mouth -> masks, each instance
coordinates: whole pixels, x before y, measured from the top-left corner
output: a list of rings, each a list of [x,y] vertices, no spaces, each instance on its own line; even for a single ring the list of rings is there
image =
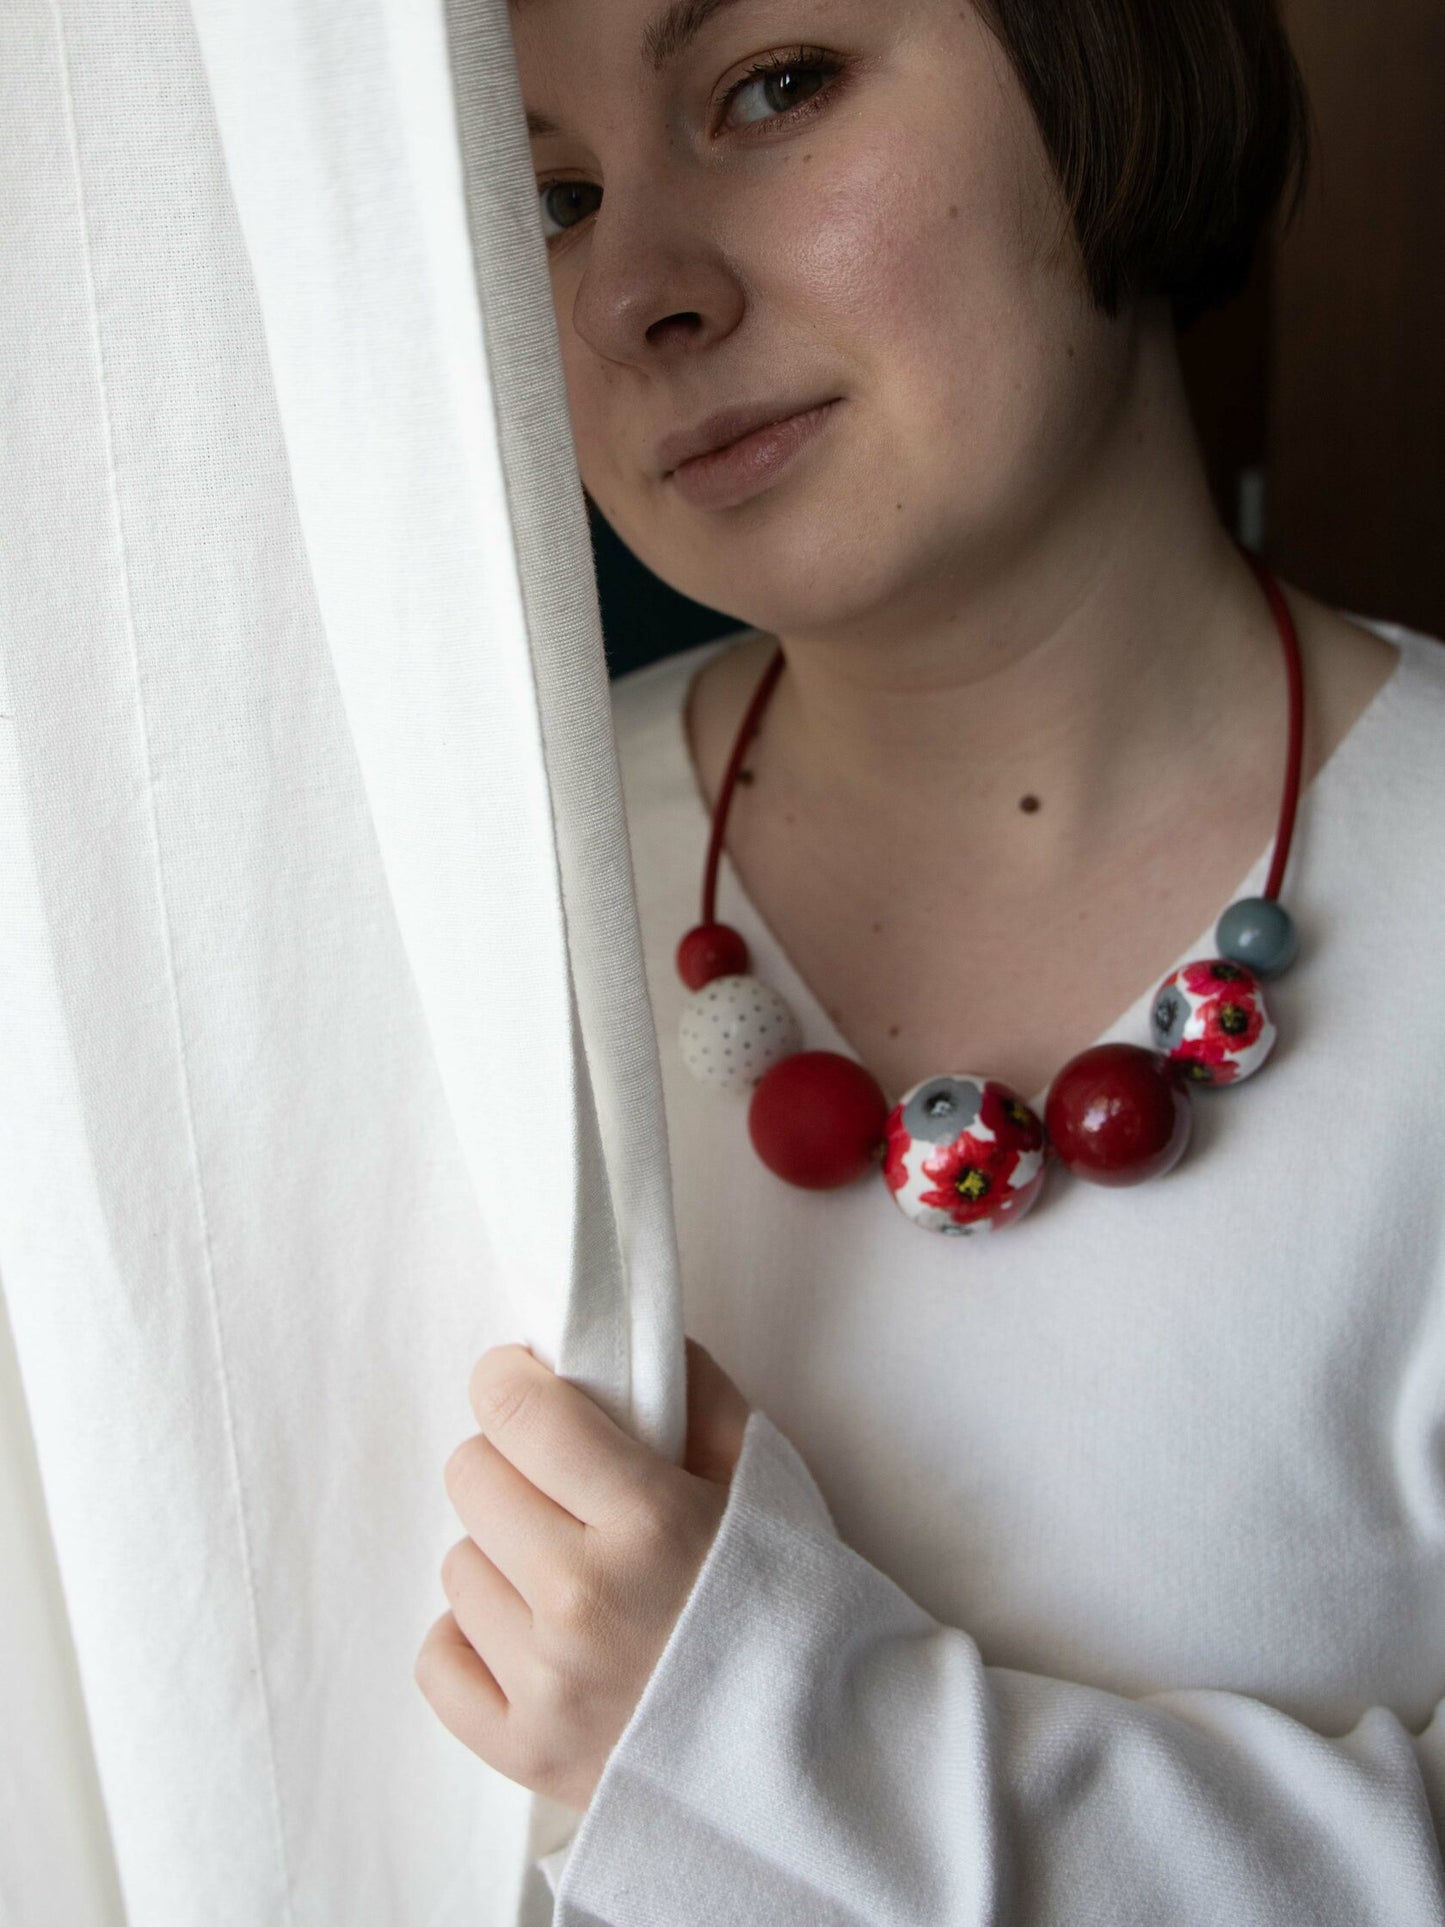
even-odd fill
[[[714,510],[734,507],[768,490],[807,446],[822,437],[841,405],[841,396],[760,426],[736,439],[684,461],[666,474],[667,484],[694,507]]]
[[[784,400],[742,405],[719,411],[690,430],[667,437],[660,443],[657,454],[662,479],[667,480],[689,462],[720,453],[762,430],[774,427],[827,405],[829,397],[798,402]]]

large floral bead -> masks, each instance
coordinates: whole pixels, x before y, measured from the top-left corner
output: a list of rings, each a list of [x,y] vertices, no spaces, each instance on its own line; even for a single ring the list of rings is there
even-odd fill
[[[916,1225],[948,1235],[966,1235],[1001,1229],[1023,1217],[1039,1196],[1046,1174],[1046,1147],[1043,1123],[1019,1096],[1000,1082],[964,1074],[926,1079],[905,1094],[886,1119],[884,1175],[896,1204]]]
[[[1191,1082],[1209,1085],[1234,1084],[1253,1074],[1266,1062],[1278,1035],[1268,1011],[1260,981],[1250,969],[1229,959],[1192,960],[1168,976],[1154,998],[1151,1023],[1154,1045]]]
[[[685,1065],[698,1080],[716,1089],[738,1092],[749,1090],[772,1066],[801,1049],[802,1038],[799,1024],[784,999],[757,977],[739,974],[715,978],[694,994],[684,1006],[679,1023],[679,1042]]]

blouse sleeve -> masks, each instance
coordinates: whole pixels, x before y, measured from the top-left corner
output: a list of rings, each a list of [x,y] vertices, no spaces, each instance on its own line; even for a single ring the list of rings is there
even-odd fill
[[[1347,1734],[1329,1738],[1260,1700],[1222,1689],[1176,1689],[1131,1698],[1076,1682],[985,1664],[971,1636],[935,1620],[883,1573],[843,1544],[805,1463],[768,1417],[751,1413],[722,1522],[685,1606],[567,1850],[550,1858],[558,1927],[1115,1927],[1445,1927],[1445,1705],[1418,1736],[1385,1706],[1370,1707]]]

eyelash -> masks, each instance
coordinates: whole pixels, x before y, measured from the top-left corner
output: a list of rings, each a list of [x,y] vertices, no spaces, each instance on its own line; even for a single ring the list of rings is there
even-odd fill
[[[722,103],[724,120],[737,95],[749,86],[782,73],[820,73],[829,82],[836,83],[846,68],[843,61],[818,49],[803,47],[783,53],[772,54],[757,62],[728,91]],[[836,84],[826,84],[810,98],[751,125],[761,129],[795,124],[820,109],[836,91]],[[585,187],[592,184],[564,176],[545,178],[536,184],[539,204],[553,188],[566,185]],[[543,236],[548,248],[581,225],[581,221],[555,235]]]

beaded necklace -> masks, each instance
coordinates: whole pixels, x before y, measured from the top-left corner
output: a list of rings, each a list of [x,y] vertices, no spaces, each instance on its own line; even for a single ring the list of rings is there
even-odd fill
[[[752,1145],[767,1168],[793,1186],[823,1191],[851,1184],[879,1166],[894,1203],[919,1227],[958,1237],[1005,1228],[1023,1217],[1040,1196],[1051,1161],[1086,1180],[1115,1187],[1137,1183],[1170,1170],[1184,1154],[1192,1130],[1191,1087],[1237,1085],[1264,1065],[1277,1039],[1261,985],[1289,967],[1298,952],[1297,930],[1278,897],[1289,855],[1300,788],[1304,700],[1298,636],[1278,581],[1256,555],[1244,550],[1273,611],[1285,659],[1290,704],[1286,771],[1270,869],[1263,894],[1230,904],[1215,926],[1216,956],[1184,963],[1157,988],[1151,1008],[1152,1050],[1125,1042],[1098,1044],[1068,1060],[1049,1085],[1042,1118],[1005,1083],[967,1072],[927,1077],[892,1104],[863,1064],[833,1051],[803,1050],[800,1024],[783,998],[753,974],[744,937],[715,917],[717,876],[728,812],[741,763],[785,663],[779,648],[761,678],[740,727],[713,812],[702,894],[702,921],[681,938],[674,961],[691,997],[683,1009],[678,1037],[687,1068],[709,1087],[750,1094],[747,1123]]]

